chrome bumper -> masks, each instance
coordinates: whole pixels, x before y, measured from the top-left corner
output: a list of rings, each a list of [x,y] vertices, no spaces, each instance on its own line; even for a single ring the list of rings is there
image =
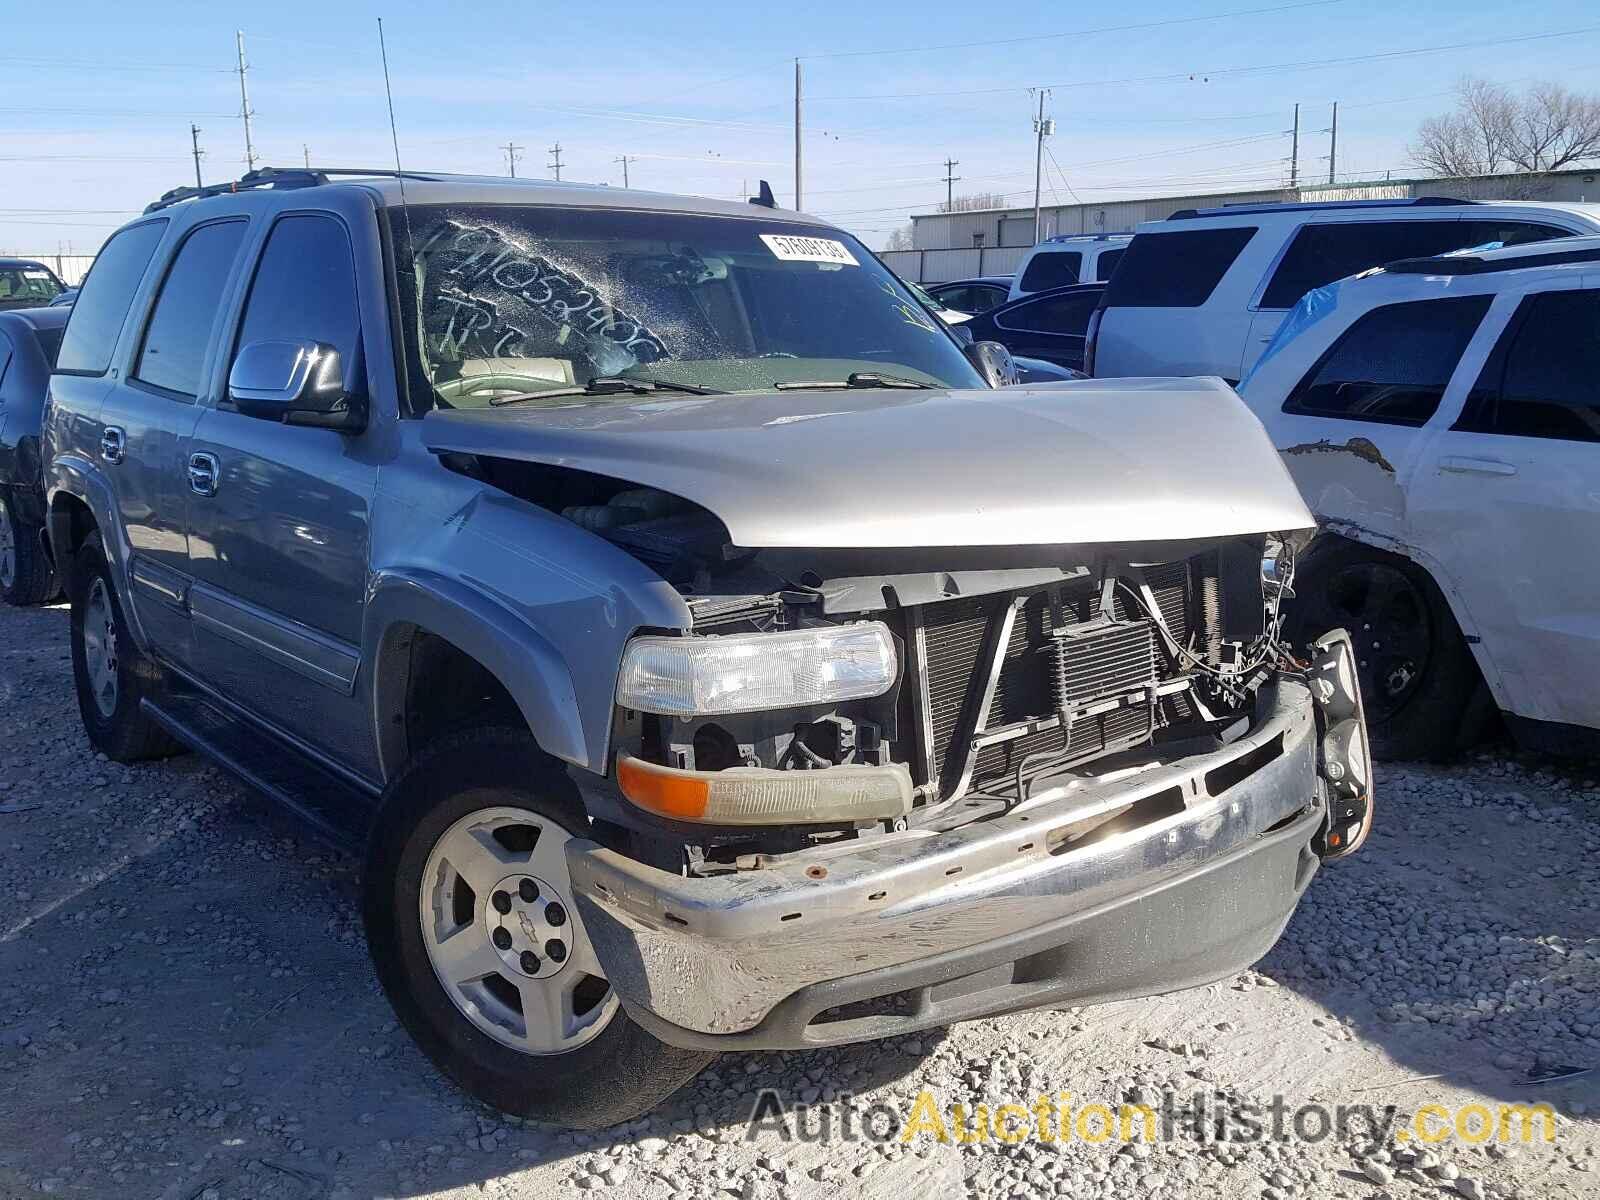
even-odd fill
[[[1100,782],[1066,776],[1036,781],[1029,800],[1006,815],[944,831],[914,830],[783,857],[776,866],[710,878],[689,878],[663,872],[583,839],[569,843],[568,858],[577,902],[607,977],[630,1012],[667,1040],[688,1044],[793,1044],[853,1040],[852,1036],[814,1037],[802,1029],[759,1037],[753,1032],[782,1002],[811,987],[871,973],[930,975],[934,961],[997,946],[1046,928],[1092,918],[1097,942],[1140,967],[1121,990],[1107,984],[1100,997],[1183,986],[1248,965],[1223,959],[1263,953],[1277,936],[1316,865],[1305,845],[1326,820],[1318,784],[1318,733],[1311,694],[1299,683],[1281,681],[1265,690],[1258,726],[1226,747]],[[1138,903],[1159,892],[1176,921],[1196,905],[1195,887],[1205,887],[1206,937],[1221,937],[1213,975],[1186,950],[1167,941],[1158,949],[1142,931],[1160,907]],[[1108,837],[1076,844],[1075,832],[1096,816],[1131,805],[1151,819]],[[1220,866],[1261,859],[1270,849],[1271,862],[1250,877],[1253,895],[1235,895],[1244,876]],[[1152,951],[1173,961],[1167,976],[1138,959]]]

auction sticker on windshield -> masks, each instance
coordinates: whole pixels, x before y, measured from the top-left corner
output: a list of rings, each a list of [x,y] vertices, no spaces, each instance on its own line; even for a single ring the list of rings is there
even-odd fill
[[[801,236],[761,234],[760,238],[778,259],[788,261],[816,262],[840,265],[859,266],[859,262],[844,244],[836,240]]]

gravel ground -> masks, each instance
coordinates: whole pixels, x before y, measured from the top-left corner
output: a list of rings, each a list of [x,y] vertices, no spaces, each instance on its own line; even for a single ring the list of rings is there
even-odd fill
[[[106,762],[87,747],[73,700],[64,610],[0,612],[0,1194],[277,1200],[379,1196],[552,1196],[578,1188],[657,1198],[873,1196],[1265,1197],[1600,1196],[1600,1081],[1528,1084],[1531,1071],[1600,1065],[1600,767],[1558,768],[1497,753],[1451,769],[1396,767],[1381,772],[1378,830],[1356,860],[1320,872],[1284,939],[1255,970],[1209,987],[1153,999],[978,1022],[912,1038],[821,1052],[727,1056],[649,1119],[598,1134],[574,1135],[503,1118],[472,1103],[437,1076],[394,1023],[368,965],[358,923],[356,866],[194,756],[129,768]],[[1551,1102],[1560,1114],[1554,1143],[1504,1149],[1451,1140],[1425,1150],[1351,1130],[1322,1140],[1218,1139],[1213,1124],[1139,1142],[855,1142],[785,1139],[777,1121],[748,1123],[761,1088],[833,1114],[885,1104],[905,1116],[924,1087],[943,1109],[1071,1094],[1073,1105],[1203,1097],[1233,1132],[1280,1094],[1288,1105],[1397,1105],[1404,1121],[1420,1106]]]

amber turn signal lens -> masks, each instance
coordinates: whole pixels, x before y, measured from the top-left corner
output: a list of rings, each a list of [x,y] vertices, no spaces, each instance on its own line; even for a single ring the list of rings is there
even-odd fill
[[[707,780],[659,768],[635,758],[625,756],[619,760],[617,768],[618,786],[626,798],[639,807],[665,817],[683,820],[701,820],[705,814],[710,792],[710,784]]]

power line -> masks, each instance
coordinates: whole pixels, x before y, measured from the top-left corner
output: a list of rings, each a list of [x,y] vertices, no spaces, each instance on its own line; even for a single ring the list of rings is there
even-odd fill
[[[1113,26],[1092,27],[1063,31],[997,39],[978,40],[909,47],[838,51],[801,55],[801,59],[814,60],[934,52],[943,50],[1020,44],[1073,37],[1139,31],[1239,17],[1263,15],[1341,3],[1345,0],[1304,0],[1298,3]]]
[[[1600,32],[1600,25],[1576,29],[1485,40],[1341,57],[1186,71],[1108,80],[1080,80],[1042,85],[1051,88],[1099,88],[1103,87],[1188,80],[1203,82],[1214,78],[1322,68],[1468,49],[1482,48],[1585,35]],[[1005,87],[940,91],[884,93],[843,96],[812,97],[814,101],[861,101],[1001,94],[1018,91],[1018,84]]]

